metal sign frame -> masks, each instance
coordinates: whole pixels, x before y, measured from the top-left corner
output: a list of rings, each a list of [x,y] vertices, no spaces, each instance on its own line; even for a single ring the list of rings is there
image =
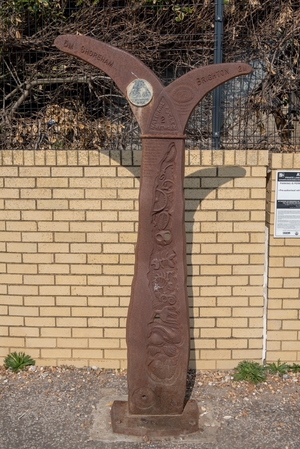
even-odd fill
[[[276,173],[275,198],[274,231],[274,238],[300,238],[300,168],[299,171],[295,170],[277,170]]]

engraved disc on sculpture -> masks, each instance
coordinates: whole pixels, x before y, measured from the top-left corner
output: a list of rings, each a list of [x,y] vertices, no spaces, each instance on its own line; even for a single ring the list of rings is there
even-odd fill
[[[134,403],[138,408],[143,409],[147,409],[151,407],[154,404],[155,400],[155,395],[153,391],[153,390],[148,387],[144,386],[146,387],[141,387],[135,390],[133,394],[132,399]]]
[[[194,97],[194,93],[192,89],[190,87],[186,86],[181,86],[177,88],[176,88],[172,94],[172,98],[178,103],[189,103]]]
[[[127,95],[130,102],[134,105],[139,107],[148,105],[152,99],[153,95],[153,89],[151,85],[148,81],[141,79],[137,79],[133,81],[127,86]]]

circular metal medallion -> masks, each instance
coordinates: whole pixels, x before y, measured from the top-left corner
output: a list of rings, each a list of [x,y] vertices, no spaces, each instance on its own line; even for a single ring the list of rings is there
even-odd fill
[[[127,86],[127,95],[129,100],[133,105],[138,106],[144,106],[148,104],[151,100],[153,96],[153,89],[150,83],[147,81],[143,79],[137,79],[133,81]]]

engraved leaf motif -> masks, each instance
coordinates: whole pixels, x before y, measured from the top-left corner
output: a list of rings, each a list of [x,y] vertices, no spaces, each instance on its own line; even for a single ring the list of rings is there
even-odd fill
[[[162,268],[174,268],[176,263],[176,254],[172,249],[171,251],[165,250],[167,251],[162,251],[157,254],[157,257],[154,257],[151,261],[151,265],[155,268],[153,269],[157,270],[161,267]]]
[[[172,161],[173,163],[176,156],[176,149],[174,144],[172,144],[170,149],[165,160],[166,162],[170,162]]]
[[[168,224],[169,220],[169,214],[165,211],[161,211],[163,212],[159,213],[155,219],[155,224],[159,230],[162,230],[166,228]]]

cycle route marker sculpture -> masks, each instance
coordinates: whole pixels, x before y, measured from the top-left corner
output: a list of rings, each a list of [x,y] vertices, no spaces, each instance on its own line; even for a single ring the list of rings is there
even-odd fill
[[[219,85],[237,76],[249,74],[253,69],[245,63],[229,63],[206,66],[192,70],[165,87],[152,71],[134,56],[124,51],[86,36],[64,35],[56,37],[55,46],[64,52],[77,57],[98,68],[110,76],[127,99],[141,129],[142,149],[141,177],[139,199],[139,225],[134,274],[127,323],[128,373],[128,401],[115,401],[112,407],[111,414],[113,431],[129,435],[167,436],[197,432],[199,415],[197,403],[192,400],[185,402],[186,384],[189,356],[189,319],[186,280],[186,254],[183,187],[185,160],[184,132],[187,122],[194,108],[207,93]]]

